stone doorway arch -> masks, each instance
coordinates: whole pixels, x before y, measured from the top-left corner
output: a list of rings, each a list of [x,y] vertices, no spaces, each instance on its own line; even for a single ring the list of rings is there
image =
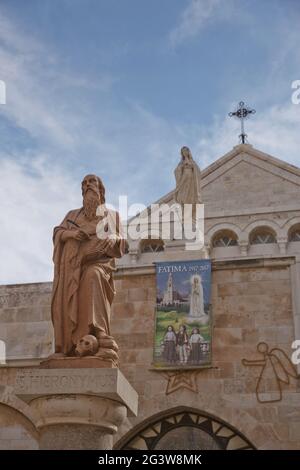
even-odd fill
[[[200,410],[188,407],[177,407],[152,416],[136,426],[124,436],[115,444],[114,449],[121,450],[174,450],[252,450],[256,448],[246,437],[235,428],[221,419]]]
[[[10,386],[0,385],[0,449],[11,450],[34,450],[38,449],[39,434],[36,427],[37,417],[32,411],[28,405],[14,394],[14,389]]]

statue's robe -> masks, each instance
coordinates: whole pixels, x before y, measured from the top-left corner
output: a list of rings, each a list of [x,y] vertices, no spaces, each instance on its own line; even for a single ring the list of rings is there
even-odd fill
[[[175,170],[176,187],[175,192],[175,199],[177,203],[182,204],[201,204],[201,172],[196,162],[192,158],[187,162],[180,162]]]
[[[51,310],[55,341],[55,353],[72,354],[76,344],[85,334],[93,334],[98,337],[102,335],[110,335],[110,311],[115,292],[112,274],[115,269],[115,258],[121,257],[125,253],[126,242],[123,237],[119,214],[106,208],[104,215],[98,217],[93,221],[88,221],[84,214],[83,208],[69,211],[60,226],[55,227],[53,236],[54,250],[53,258],[54,264],[54,277]],[[115,229],[115,243],[113,248],[103,250],[104,239],[99,239],[96,233],[105,223],[105,231]],[[69,239],[65,242],[62,241],[62,235],[65,230],[74,230],[80,228],[89,234],[89,239],[81,242],[74,239]]]

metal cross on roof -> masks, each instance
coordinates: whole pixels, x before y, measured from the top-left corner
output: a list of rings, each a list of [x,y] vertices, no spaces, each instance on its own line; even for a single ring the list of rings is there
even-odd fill
[[[247,134],[245,133],[244,124],[244,120],[251,114],[255,114],[256,110],[247,107],[243,101],[241,101],[238,108],[234,112],[230,112],[228,115],[231,117],[235,117],[239,119],[240,119],[241,125],[241,133],[239,136],[242,144],[246,143],[247,139]]]

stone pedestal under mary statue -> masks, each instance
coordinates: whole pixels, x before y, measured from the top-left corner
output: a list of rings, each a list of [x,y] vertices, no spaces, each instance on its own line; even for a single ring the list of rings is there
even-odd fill
[[[111,306],[115,293],[112,275],[115,268],[115,258],[119,258],[124,254],[126,242],[122,235],[122,231],[119,214],[105,207],[105,188],[100,178],[95,175],[87,175],[82,182],[83,206],[67,213],[61,224],[55,228],[53,237],[54,247],[53,259],[55,268],[51,310],[55,341],[55,353],[50,360],[57,360],[68,357],[91,357],[100,358],[112,366],[118,365],[118,347],[110,332],[110,318]]]

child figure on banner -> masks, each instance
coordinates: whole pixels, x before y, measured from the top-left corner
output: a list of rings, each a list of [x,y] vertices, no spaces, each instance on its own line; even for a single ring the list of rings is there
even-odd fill
[[[164,361],[173,364],[176,362],[176,335],[174,329],[172,325],[169,325],[166,332],[164,336],[164,342],[163,355]]]
[[[190,358],[190,362],[193,364],[199,364],[202,358],[201,343],[204,342],[204,339],[200,332],[199,328],[193,328],[192,333],[190,337],[189,342],[191,349]]]
[[[177,348],[179,356],[179,360],[181,365],[187,364],[188,360],[189,350],[189,340],[186,327],[185,325],[181,325],[177,334]]]

